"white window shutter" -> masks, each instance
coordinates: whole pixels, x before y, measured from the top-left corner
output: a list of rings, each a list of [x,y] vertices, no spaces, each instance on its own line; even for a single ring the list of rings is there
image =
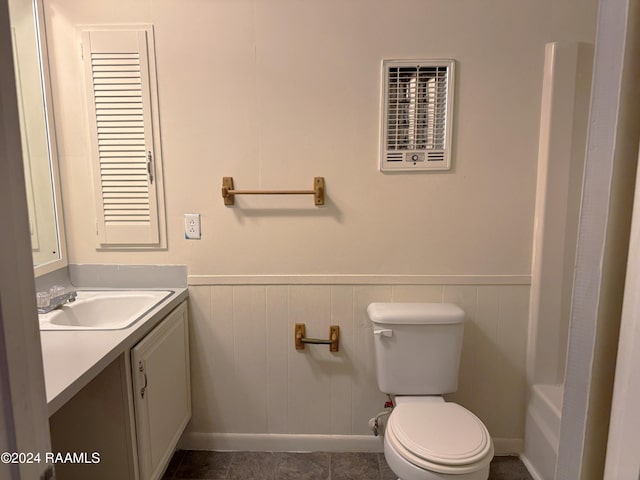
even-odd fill
[[[161,246],[163,234],[161,208],[161,164],[158,132],[154,131],[158,123],[152,115],[157,112],[155,92],[155,69],[151,67],[153,56],[153,40],[151,28],[126,30],[121,28],[83,31],[83,55],[91,134],[94,179],[95,183],[98,239],[101,246],[140,247]]]

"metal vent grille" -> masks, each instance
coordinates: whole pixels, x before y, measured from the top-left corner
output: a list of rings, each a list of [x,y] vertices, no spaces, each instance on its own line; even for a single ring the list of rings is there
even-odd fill
[[[388,81],[389,103],[387,114],[387,148],[391,150],[444,148],[445,139],[447,82],[448,71],[446,67],[393,67],[388,69]]]
[[[381,169],[449,169],[450,135],[453,75],[454,62],[451,60],[441,61],[418,60],[420,61],[383,61],[383,99],[381,161]]]

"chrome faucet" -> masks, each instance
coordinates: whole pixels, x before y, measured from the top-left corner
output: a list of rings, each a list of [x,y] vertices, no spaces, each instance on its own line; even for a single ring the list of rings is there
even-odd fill
[[[73,290],[73,291],[68,292],[55,296],[50,299],[49,305],[45,306],[39,306],[36,311],[40,314],[45,314],[50,312],[66,303],[71,303],[75,301],[77,297],[77,291]]]

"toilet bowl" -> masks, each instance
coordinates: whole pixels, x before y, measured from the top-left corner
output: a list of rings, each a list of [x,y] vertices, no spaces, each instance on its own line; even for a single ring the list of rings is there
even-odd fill
[[[487,429],[477,417],[460,405],[446,401],[440,396],[416,396],[406,397],[400,396],[396,399],[396,405],[387,422],[384,438],[384,451],[386,460],[391,469],[403,480],[484,480],[488,478],[490,462],[493,457],[493,444]]]

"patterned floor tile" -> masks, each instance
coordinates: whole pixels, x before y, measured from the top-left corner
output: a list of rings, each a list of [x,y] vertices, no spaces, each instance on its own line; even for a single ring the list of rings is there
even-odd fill
[[[277,476],[278,480],[330,480],[330,454],[326,453],[283,453],[278,468]]]
[[[533,480],[531,476],[520,459],[514,456],[504,456],[502,457],[494,457],[490,467],[490,471],[489,480]]]
[[[208,480],[227,479],[231,460],[234,453],[226,452],[198,451],[187,451],[184,455],[182,461],[173,474],[175,478],[184,479],[204,479]]]
[[[379,479],[380,472],[377,455],[376,453],[331,453],[331,480],[366,480]]]
[[[268,452],[237,452],[233,457],[230,465],[228,477],[229,480],[276,480],[279,463],[281,458],[281,454]]]
[[[383,453],[286,453],[252,452],[176,451],[162,479],[167,480],[354,480],[397,480],[397,477],[387,464]],[[533,480],[523,464],[518,457],[495,457],[491,463],[489,480]]]

